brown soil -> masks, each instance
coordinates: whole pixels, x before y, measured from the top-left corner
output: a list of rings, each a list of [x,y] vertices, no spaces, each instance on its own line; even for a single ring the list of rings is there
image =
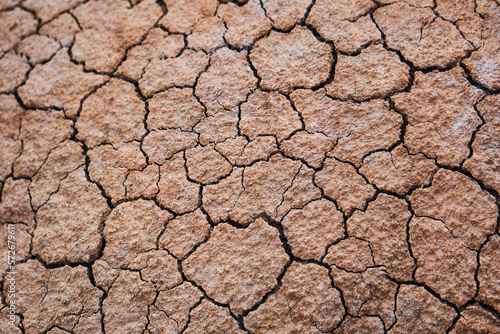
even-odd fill
[[[344,333],[500,333],[500,3],[496,0],[211,0],[0,0],[0,249],[3,259],[0,263],[0,333],[96,334],[225,333],[283,334]]]

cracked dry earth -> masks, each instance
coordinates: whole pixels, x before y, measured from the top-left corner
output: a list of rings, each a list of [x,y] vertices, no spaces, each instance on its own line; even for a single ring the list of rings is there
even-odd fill
[[[110,333],[256,333],[500,333],[500,246],[499,223],[500,163],[500,3],[494,0],[254,0],[232,2],[173,0],[0,0],[0,234],[2,299],[0,333]],[[16,261],[13,271],[7,267],[8,236],[14,228]]]

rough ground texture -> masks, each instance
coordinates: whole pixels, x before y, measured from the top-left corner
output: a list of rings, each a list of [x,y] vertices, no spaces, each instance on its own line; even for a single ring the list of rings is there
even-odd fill
[[[95,0],[0,0],[0,334],[103,334],[107,333],[158,334],[265,334],[500,333],[500,3],[496,0]],[[8,267],[8,241],[15,227],[15,267]]]

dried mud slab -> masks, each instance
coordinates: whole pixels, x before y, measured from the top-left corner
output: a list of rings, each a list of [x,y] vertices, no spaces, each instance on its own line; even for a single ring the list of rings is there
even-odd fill
[[[281,30],[289,30],[303,19],[311,3],[311,0],[263,0],[262,5],[266,12],[266,16],[271,20],[274,28]]]
[[[85,1],[82,0],[71,0],[67,1],[55,0],[57,1],[47,0],[38,1],[32,0],[23,1],[23,6],[35,12],[37,17],[41,19],[42,23],[48,21],[57,16],[61,13],[68,10],[73,8],[77,5]]]
[[[187,173],[185,167],[185,161],[182,152],[176,154],[169,160],[164,163],[160,168],[160,178],[158,182],[159,191],[157,197],[159,204],[170,209],[178,214],[187,213],[197,208],[200,200],[199,195],[200,185],[187,179]]]
[[[363,160],[363,164],[358,171],[367,178],[369,182],[375,185],[380,189],[398,194],[402,196],[408,193],[413,188],[429,185],[434,172],[438,169],[433,160],[427,158],[422,154],[411,155],[404,146],[399,145],[391,151],[383,151],[372,153]]]
[[[135,272],[122,270],[110,289],[107,296],[102,305],[104,317],[104,331],[107,333],[141,333],[145,330],[148,320],[148,305],[152,304],[155,298],[155,292],[152,284],[142,280],[139,272]]]
[[[4,10],[15,6],[19,4],[21,0],[4,0],[0,5],[0,10]]]
[[[230,174],[232,167],[230,163],[219,153],[215,150],[213,146],[208,145],[204,147],[199,146],[186,150],[185,156],[186,162],[186,166],[190,179],[202,184],[206,184],[215,183],[222,178]]]
[[[202,191],[202,204],[213,222],[216,223],[223,221],[228,220],[231,213],[243,190],[242,177],[244,169],[242,168],[234,168],[231,174],[226,178],[220,181],[216,184],[205,186]]]
[[[340,241],[329,248],[327,253],[323,260],[326,263],[330,265],[334,265],[339,268],[351,272],[363,272],[370,266],[374,266],[374,263],[372,253],[369,242],[356,238],[350,237]]]
[[[283,195],[292,185],[294,177],[299,171],[301,166],[300,162],[291,160],[276,154],[267,161],[260,161],[245,169],[243,174],[241,183],[244,190],[238,196],[228,217],[242,224],[247,225],[252,222],[255,218],[264,213],[270,217],[275,217],[277,214],[277,210],[283,200]]]
[[[234,3],[229,2],[226,4],[219,5],[217,12],[217,16],[223,20],[227,29],[224,35],[224,38],[228,44],[236,48],[248,47],[255,42],[255,40],[264,35],[271,29],[272,23],[270,19],[268,19],[263,8],[262,8],[259,0],[250,0],[243,6],[239,6]]]
[[[129,142],[133,140],[140,140],[145,133],[143,121],[146,113],[144,103],[139,97],[133,85],[123,80],[117,79],[111,79],[107,84],[100,88],[93,94],[83,102],[80,115],[75,125],[78,132],[77,138],[85,142],[88,147],[93,147],[100,144],[118,144],[122,142]]]
[[[305,264],[293,263],[286,272],[280,288],[255,310],[250,312],[244,319],[245,326],[255,333],[290,333],[297,332],[320,333],[332,330],[341,320],[344,312],[339,292],[331,286],[326,268],[313,264]]]
[[[253,140],[247,143],[239,154],[233,164],[239,165],[248,166],[260,160],[266,160],[273,154],[279,151],[278,146],[276,142],[276,138],[273,136],[268,135],[257,137]]]
[[[318,41],[311,31],[303,27],[297,26],[290,33],[285,34],[273,31],[267,36],[256,42],[254,47],[250,53],[250,59],[258,74],[261,79],[260,85],[264,89],[281,91],[283,93],[290,93],[293,88],[312,88],[326,81],[330,75],[330,70],[333,62],[332,51],[328,44]],[[295,57],[298,53],[302,57]]]
[[[4,136],[0,136],[0,153],[2,156],[2,161],[0,161],[0,180],[3,181],[10,174],[12,169],[12,165],[14,161],[19,155],[22,149],[22,145],[21,141],[8,137]]]
[[[452,64],[473,50],[473,46],[467,41],[462,36],[458,29],[450,22],[446,21],[435,15],[431,8],[419,8],[413,7],[404,2],[398,2],[388,6],[382,7],[376,10],[373,14],[374,20],[385,36],[388,48],[400,51],[402,55],[416,67],[420,69],[433,68],[438,68],[442,69]]]
[[[205,216],[199,208],[196,211],[183,215],[178,216],[174,219],[168,222],[167,226],[159,240],[159,246],[164,248],[171,252],[176,258],[182,259],[198,245],[207,240],[210,230],[210,225]]]
[[[218,48],[224,45],[225,42],[223,38],[226,31],[226,28],[224,23],[220,18],[216,17],[207,17],[198,21],[195,25],[193,29],[191,34],[187,36],[188,46],[191,48],[198,50],[202,50],[206,52],[213,52]]]
[[[17,49],[19,53],[25,55],[29,60],[32,65],[49,60],[61,47],[59,43],[55,39],[45,36],[36,35],[32,35],[22,40]]]
[[[18,89],[19,95],[25,105],[32,108],[47,108],[54,107],[64,109],[66,115],[71,118],[76,118],[82,99],[90,93],[97,87],[105,82],[106,78],[105,76],[88,73],[83,71],[83,66],[72,63],[68,54],[68,50],[63,48],[47,63],[36,65],[34,69],[30,72],[28,79],[25,84]]]
[[[97,287],[101,288],[107,292],[114,282],[119,275],[121,270],[112,268],[105,260],[101,259],[97,259],[92,266],[92,271],[94,278]]]
[[[322,166],[326,156],[326,153],[331,151],[336,144],[336,140],[329,137],[320,132],[317,132],[312,134],[305,131],[299,131],[292,135],[289,139],[284,141],[280,146],[284,154],[293,158],[300,159],[313,168],[319,168]]]
[[[178,332],[178,327],[175,321],[167,316],[164,312],[160,310],[155,306],[151,306],[149,309],[149,313],[148,318],[149,322],[147,326],[148,330],[147,329],[146,333],[151,333],[158,334],[162,331],[168,331],[174,333]]]
[[[290,187],[285,192],[283,195],[283,200],[278,207],[276,211],[276,220],[281,220],[286,213],[293,209],[299,209],[304,207],[308,203],[314,200],[321,198],[321,192],[314,182],[313,178],[314,174],[314,170],[304,165],[301,165],[298,172],[295,176]]]
[[[15,177],[31,177],[36,173],[47,158],[48,154],[62,142],[70,138],[73,132],[73,122],[64,117],[63,111],[50,109],[48,110],[27,110],[21,122],[19,138],[23,145],[21,153],[14,162],[13,171]],[[44,126],[43,128],[38,125],[43,122]]]
[[[277,283],[276,279],[288,261],[288,257],[282,247],[277,230],[265,223],[262,219],[258,219],[246,229],[238,229],[227,224],[220,224],[213,229],[210,239],[183,262],[182,267],[187,279],[195,282],[202,287],[210,297],[223,304],[228,304],[231,310],[238,314],[251,308],[261,300],[267,292],[271,291]]]
[[[141,279],[142,281],[153,284],[156,290],[159,291],[170,289],[177,286],[182,283],[182,277],[179,271],[178,272],[177,260],[165,250],[151,250],[151,251],[139,253],[129,264],[128,267],[133,270],[139,270]]]
[[[216,0],[206,0],[191,2],[187,0],[167,0],[165,3],[168,9],[167,13],[158,23],[172,33],[190,33],[197,22],[206,17],[214,16],[218,3]]]
[[[154,95],[148,102],[148,107],[149,111],[146,122],[148,130],[165,129],[171,128],[174,129],[178,128],[184,131],[192,131],[193,127],[199,123],[204,117],[204,110],[202,106],[195,97],[192,89],[188,88],[173,88]]]
[[[227,112],[247,99],[247,96],[256,88],[257,80],[247,60],[247,51],[238,52],[225,48],[221,48],[211,55],[210,60],[210,66],[206,72],[202,73],[199,78],[195,90],[195,94],[207,108],[207,113],[212,116],[218,112]]]
[[[73,16],[67,13],[64,13],[55,18],[51,21],[45,24],[39,29],[39,33],[50,37],[58,41],[61,45],[65,47],[69,47],[73,41],[76,34],[81,30]]]
[[[162,14],[160,6],[153,0],[144,0],[132,8],[125,2],[117,0],[106,0],[104,1],[90,1],[78,7],[72,11],[83,30],[76,35],[74,44],[71,49],[73,57],[79,62],[85,63],[85,69],[103,72],[110,72],[114,71],[125,55],[127,49],[140,41]]]
[[[335,147],[326,155],[333,156],[342,161],[350,162],[359,167],[364,156],[375,150],[388,149],[399,140],[400,127],[403,123],[402,117],[390,109],[386,101],[376,99],[361,103],[346,102],[335,100],[327,96],[324,89],[313,91],[300,89],[293,92],[290,96],[291,100],[305,123],[305,130],[311,133],[320,132],[337,141]]]
[[[442,298],[450,301],[456,305],[461,306],[474,297],[476,292],[476,284],[474,277],[477,265],[476,261],[477,253],[465,246],[463,241],[454,237],[449,231],[446,225],[441,221],[424,217],[413,217],[409,224],[409,240],[413,254],[417,263],[415,278],[418,282],[424,283],[438,293]],[[439,271],[444,271],[447,273],[446,277],[442,277]]]
[[[157,239],[167,223],[173,216],[167,211],[161,209],[152,201],[148,201],[140,199],[132,202],[127,202],[119,205],[111,212],[106,220],[103,234],[107,242],[104,248],[103,255],[103,259],[107,262],[114,268],[127,268],[139,254],[156,248],[157,244]]]
[[[147,65],[139,81],[139,86],[142,92],[145,96],[149,97],[158,92],[173,87],[193,87],[198,76],[207,67],[209,60],[208,56],[204,53],[200,51],[185,50],[180,56],[173,58],[155,58]]]
[[[484,120],[485,124],[480,127],[476,134],[471,146],[472,150],[472,155],[465,162],[463,167],[471,173],[473,177],[481,181],[488,187],[500,193],[500,100],[500,95],[486,96],[482,101],[477,104],[477,109]]]
[[[477,250],[486,239],[487,235],[490,235],[495,232],[498,213],[494,197],[487,192],[481,189],[477,183],[461,173],[440,169],[434,177],[431,187],[422,189],[417,189],[409,198],[412,208],[417,216],[421,216],[430,217],[444,222],[452,235],[456,238],[460,238],[466,247]]]
[[[29,188],[32,206],[36,210],[48,200],[52,194],[56,192],[59,188],[60,182],[68,176],[70,172],[74,171],[85,163],[84,151],[81,145],[72,141],[66,140],[49,153],[46,160],[37,173],[33,178]]]
[[[183,333],[190,334],[200,333],[215,334],[223,332],[226,333],[242,334],[246,332],[242,330],[238,327],[238,322],[232,317],[227,309],[216,305],[206,299],[204,299],[202,303],[191,312],[191,320],[187,328]]]
[[[447,1],[440,0],[436,2],[436,12],[440,15],[445,19],[451,21],[456,21],[465,18],[475,12],[474,11],[475,7],[473,2],[466,1],[460,2],[453,4]]]
[[[199,143],[202,145],[206,145],[210,143],[218,143],[223,142],[229,139],[234,138],[238,135],[238,130],[239,112],[237,107],[230,110],[225,110],[221,112],[217,112],[213,115],[207,117],[201,120],[194,128],[195,133],[199,134]],[[220,104],[218,108],[221,108]]]
[[[276,92],[269,93],[258,90],[249,96],[246,102],[241,105],[241,119],[239,124],[242,134],[248,136],[251,140],[260,135],[272,135],[276,137],[279,142],[288,137],[295,131],[300,129],[302,125],[298,114],[292,107],[286,97]]]
[[[24,179],[14,180],[13,178],[9,178],[3,183],[2,200],[0,204],[0,223],[21,223],[29,225],[30,233],[34,227],[34,215],[31,203],[30,204],[29,185],[29,180]]]
[[[485,22],[478,12],[469,12],[457,20],[455,24],[462,34],[476,49],[481,47],[484,41],[483,38]],[[458,10],[461,11],[460,6],[457,6]],[[471,5],[464,2],[466,6]],[[450,13],[453,16],[458,15]]]
[[[222,155],[233,165],[239,160],[245,150],[249,145],[249,141],[246,137],[242,136],[237,136],[234,138],[229,138],[215,145],[216,150]],[[252,142],[255,143],[261,141],[267,137],[258,137]],[[274,137],[270,137],[273,138],[275,142]]]
[[[330,274],[333,280],[334,285],[340,289],[346,301],[347,314],[359,316],[366,315],[378,315],[387,329],[396,321],[394,312],[395,306],[395,297],[398,285],[389,279],[386,271],[380,268],[369,268],[360,273],[354,273],[332,266]]]
[[[192,284],[188,282],[183,282],[182,284],[165,291],[160,291],[156,299],[154,308],[157,308],[158,312],[150,312],[148,330],[153,333],[162,333],[169,327],[173,327],[173,333],[180,332],[186,325],[190,319],[190,312],[195,306],[199,305],[204,294]]]
[[[1,135],[7,137],[14,139],[18,139],[20,131],[20,127],[21,121],[24,115],[24,110],[19,104],[16,99],[14,95],[8,94],[0,94],[0,112],[0,121],[1,119],[0,125]]]
[[[128,173],[125,181],[123,184],[126,188],[125,193],[126,191],[127,198],[131,199],[141,197],[141,198],[152,199],[157,195],[159,191],[158,187],[159,175],[159,167],[156,165],[149,165],[141,170],[133,170]]]
[[[500,90],[500,60],[498,56],[500,49],[498,46],[500,39],[492,41],[486,41],[481,51],[473,52],[470,58],[463,61],[466,67],[470,72],[473,79],[488,89],[495,91]]]
[[[88,172],[90,179],[98,184],[103,188],[106,195],[111,198],[111,202],[115,204],[126,197],[127,189],[124,183],[130,172],[142,170],[147,166],[145,157],[140,149],[140,142],[131,142],[129,143],[113,145],[102,145],[88,151],[87,154],[90,161],[88,165]]]
[[[347,0],[331,1],[321,0],[315,2],[307,18],[306,23],[311,25],[322,37],[333,42],[336,48],[340,51],[346,53],[352,53],[357,52],[364,46],[381,40],[381,35],[368,13],[375,8],[376,4],[370,0],[356,1],[345,1]]]
[[[148,135],[144,139],[142,143],[142,148],[150,161],[161,165],[165,163],[165,161],[170,159],[177,153],[192,147],[196,146],[198,136],[194,132],[170,129],[172,130],[162,130],[150,131]]]
[[[34,232],[33,245],[33,252],[41,257],[45,263],[52,264],[68,262],[73,263],[93,261],[97,256],[102,243],[102,223],[109,212],[109,208],[98,187],[86,179],[84,168],[81,167],[69,174],[67,178],[61,181],[57,192],[50,196],[50,198],[36,213],[37,226]]]
[[[498,45],[500,41],[499,35],[500,25],[498,18],[500,11],[498,4],[490,1],[483,1],[478,6],[477,10],[480,15],[481,21],[475,17],[476,25],[470,24],[466,27],[469,34],[474,36],[476,40],[480,37],[480,42],[476,42],[478,45],[469,58],[463,60],[462,62],[470,73],[473,80],[488,89],[494,91],[500,90],[500,68],[499,49]],[[479,24],[482,29],[476,29]]]
[[[86,330],[96,333],[100,333],[100,319],[99,308],[103,292],[94,286],[89,279],[87,268],[80,266],[73,267],[67,266],[51,269],[46,269],[38,260],[30,260],[17,266],[18,276],[17,275],[18,293],[15,301],[20,312],[24,314],[23,323],[26,333],[43,333],[55,326],[77,333],[86,333]],[[3,294],[7,296],[7,289],[5,285]],[[97,319],[92,318],[96,313]]]
[[[499,333],[500,324],[500,320],[488,311],[482,307],[478,305],[471,305],[461,312],[461,316],[453,328],[450,333],[454,334],[463,333]]]
[[[383,323],[378,317],[374,316],[364,316],[359,318],[355,317],[347,316],[346,318],[338,328],[333,331],[334,334],[347,334],[351,333],[368,334],[378,334],[385,333]]]
[[[311,202],[299,210],[292,210],[284,217],[282,222],[285,234],[294,256],[303,259],[315,259],[319,260],[325,253],[325,249],[328,245],[337,241],[344,237],[343,218],[342,214],[336,208],[335,204],[325,199]]]
[[[438,163],[449,166],[457,167],[469,154],[469,143],[473,133],[482,122],[474,108],[477,102],[484,96],[484,92],[469,84],[462,69],[457,67],[451,70],[443,72],[434,71],[427,74],[415,72],[415,80],[410,92],[400,93],[391,98],[394,102],[396,109],[403,113],[408,119],[404,140],[411,154],[422,153],[428,157],[437,159]]]
[[[361,51],[360,55],[354,56],[349,56],[339,55],[337,59],[336,69],[334,79],[332,83],[327,85],[326,89],[329,95],[335,98],[344,99],[353,99],[357,101],[361,101],[376,98],[382,98],[396,92],[401,91],[408,85],[410,79],[408,66],[400,61],[396,53],[387,51],[382,45],[373,45]]]
[[[4,11],[0,13],[0,31],[2,38],[0,41],[0,56],[12,49],[22,38],[36,32],[37,22],[33,15],[27,11],[19,8],[15,8],[11,11]]]
[[[389,276],[401,280],[411,280],[412,274],[415,264],[413,259],[410,254],[408,246],[406,233],[407,227],[407,223],[411,216],[406,202],[395,197],[384,194],[379,194],[376,200],[369,203],[367,208],[364,212],[360,211],[355,212],[346,222],[347,230],[348,235],[367,241],[370,243],[375,265],[384,265]]]
[[[180,35],[171,35],[159,28],[154,28],[149,31],[147,36],[141,44],[133,47],[127,52],[126,60],[122,62],[116,73],[138,81],[143,74],[145,68],[151,60],[158,58],[175,57],[179,54],[184,47],[184,38]]]
[[[402,285],[399,289],[396,301],[396,309],[395,314],[398,320],[388,333],[415,333],[424,332],[441,333],[446,331],[451,325],[456,314],[453,308],[441,302],[435,297],[420,286],[408,285]]]
[[[24,115],[24,111],[18,103],[13,95],[0,94],[0,154],[2,158],[0,161],[0,182],[4,181],[7,176],[11,173],[13,164],[15,160],[21,152],[22,148],[22,143],[19,139],[21,119]]]
[[[372,198],[375,194],[375,190],[362,176],[358,174],[355,168],[349,164],[341,162],[333,158],[328,158],[325,162],[322,170],[315,174],[315,182],[324,192],[327,197],[334,199],[342,211],[349,215],[356,209],[364,209],[368,200]]]
[[[500,248],[500,239],[498,235],[493,235],[480,251],[479,261],[478,278],[479,284],[478,299],[491,306],[498,312],[500,309],[500,287],[497,280],[500,269],[500,263],[498,255]]]
[[[9,53],[0,58],[0,71],[2,74],[0,81],[0,93],[6,93],[13,92],[15,88],[24,82],[26,75],[30,69],[27,59],[21,55],[17,55],[13,52],[9,52]]]

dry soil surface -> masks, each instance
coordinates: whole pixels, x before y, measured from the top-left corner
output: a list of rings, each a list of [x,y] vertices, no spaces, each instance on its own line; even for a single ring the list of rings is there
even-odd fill
[[[496,0],[241,0],[226,2],[215,0],[0,0],[0,286],[0,333],[96,334],[223,333],[287,334],[332,333],[500,333],[500,247],[499,224],[500,162],[500,3]]]

